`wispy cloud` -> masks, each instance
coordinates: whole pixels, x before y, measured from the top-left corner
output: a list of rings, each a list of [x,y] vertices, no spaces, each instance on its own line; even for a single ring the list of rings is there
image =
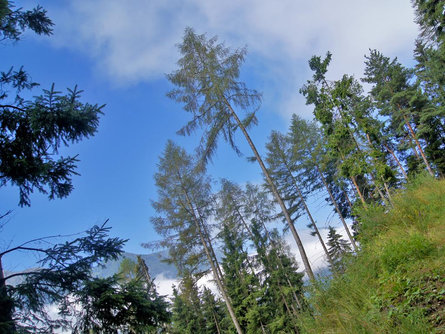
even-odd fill
[[[79,0],[70,2],[57,3],[48,9],[56,24],[56,34],[51,40],[58,46],[73,48],[89,55],[94,61],[98,70],[115,84],[123,85],[160,78],[164,74],[173,70],[178,56],[175,44],[180,42],[185,26],[193,26],[198,33],[206,32],[210,35],[217,35],[231,46],[248,46],[251,58],[256,60],[248,62],[252,70],[263,76],[264,82],[258,82],[260,89],[280,90],[270,96],[276,106],[278,101],[281,113],[287,115],[295,111],[296,105],[302,105],[301,99],[295,98],[296,92],[308,76],[307,59],[313,54],[324,54],[328,49],[334,53],[332,75],[337,76],[343,73],[350,73],[360,76],[363,68],[363,56],[369,48],[376,48],[389,55],[399,55],[406,58],[410,56],[417,30],[413,20],[413,11],[408,0],[392,0],[358,1],[348,0],[332,1],[328,0],[306,1],[301,0],[259,1],[250,0],[242,1],[191,0],[187,1],[173,0],[130,1],[108,0]]]

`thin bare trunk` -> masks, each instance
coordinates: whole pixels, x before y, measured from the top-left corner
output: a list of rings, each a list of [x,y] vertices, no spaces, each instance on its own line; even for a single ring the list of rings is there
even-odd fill
[[[266,334],[267,333],[264,328],[264,326],[261,320],[260,323],[261,329],[263,334]]]
[[[435,176],[434,173],[431,168],[422,149],[417,137],[411,125],[406,116],[405,114],[404,116],[405,124],[406,124],[409,130],[411,136],[414,140],[419,151],[430,175],[434,177]]]
[[[385,189],[389,200],[392,206],[393,206],[393,204],[392,197],[390,193],[389,188],[386,182],[384,182]]]
[[[383,143],[383,144],[388,152],[390,153],[396,162],[403,175],[406,181],[407,179],[408,181],[408,177],[406,172],[399,160],[395,154],[393,150],[392,151],[386,143]]]
[[[217,330],[217,333],[220,334],[221,334],[221,330],[220,329],[219,324],[216,317],[215,313],[212,309],[212,313],[214,320]]]
[[[304,247],[298,234],[288,211],[285,205],[283,200],[280,195],[261,158],[255,146],[243,124],[231,106],[225,98],[225,102],[231,113],[245,137],[254,154],[256,159],[260,166],[262,171],[266,178],[267,182],[271,188],[272,192],[280,207],[284,215],[293,236],[296,242],[307,274],[310,279],[314,282],[315,278],[306,253]]]
[[[298,186],[295,184],[298,194],[303,205],[314,229],[315,233],[317,236],[320,242],[328,260],[332,267],[334,267],[334,263],[322,238],[315,221],[313,218],[311,213]]]
[[[183,192],[186,198],[189,209],[193,216],[194,221],[203,247],[207,258],[212,270],[213,274],[224,300],[230,316],[233,322],[238,334],[243,334],[243,332],[233,309],[229,297],[226,292],[222,280],[222,273],[214,253],[213,248],[211,248],[211,244],[212,243],[208,244],[208,236],[206,232],[207,238],[204,236],[202,228],[203,224],[201,220],[202,218],[196,214],[195,209],[186,191]]]
[[[341,212],[337,202],[334,197],[322,173],[318,165],[316,163],[315,165],[317,171],[321,178],[324,185],[337,212],[340,218],[344,228],[351,243],[355,251],[357,252],[357,247],[354,239],[352,236],[344,218]]]
[[[386,197],[384,195],[381,190],[372,173],[370,173],[370,176],[373,183],[378,193],[382,200],[385,204],[385,205],[388,204]]]
[[[357,193],[359,196],[364,207],[367,208],[367,205],[361,192],[356,181],[355,177],[353,176],[350,177],[353,184]]]
[[[353,207],[352,203],[348,195],[348,194],[347,190],[343,190],[344,193],[349,206],[352,212]]]

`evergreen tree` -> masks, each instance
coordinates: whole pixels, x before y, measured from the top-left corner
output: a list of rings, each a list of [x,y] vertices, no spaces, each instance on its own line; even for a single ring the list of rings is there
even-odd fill
[[[18,41],[25,30],[29,29],[40,35],[50,35],[52,31],[53,22],[47,17],[46,12],[40,5],[30,10],[24,10],[21,8],[16,9],[12,1],[4,0],[0,0],[0,41],[10,40],[13,41]]]
[[[433,161],[439,173],[443,176],[445,175],[445,92],[443,88],[445,85],[445,75],[443,69],[445,62],[445,33],[444,28],[445,24],[443,8],[445,7],[445,2],[442,0],[414,0],[412,2],[416,11],[416,21],[421,28],[421,32],[416,42],[416,47],[414,52],[417,63],[415,67],[415,73],[417,81],[429,101],[428,105],[425,107],[420,117],[419,136],[423,138],[426,142],[425,153],[430,160]]]
[[[92,331],[96,333],[156,333],[163,328],[164,324],[169,320],[168,303],[154,291],[148,292],[141,280],[133,279],[126,282],[120,282],[118,274],[107,278],[94,278],[86,282],[82,290],[76,293],[71,303],[76,304],[80,307],[80,311],[73,312],[76,322],[73,328],[73,333],[84,333]]]
[[[62,157],[57,154],[60,147],[76,142],[93,135],[97,130],[99,119],[103,106],[81,102],[81,91],[77,86],[63,94],[55,89],[54,85],[48,90],[43,90],[42,94],[29,100],[22,97],[22,91],[30,91],[38,85],[30,79],[28,73],[21,68],[17,70],[12,68],[0,74],[0,187],[9,183],[19,188],[19,206],[30,205],[29,195],[35,190],[48,195],[50,199],[67,197],[73,188],[71,177],[76,174],[77,156]],[[0,0],[0,39],[18,41],[23,31],[28,28],[39,34],[49,35],[52,31],[52,22],[46,15],[46,11],[39,6],[27,12],[21,9],[15,10],[11,2],[4,0]]]
[[[314,118],[321,123],[323,133],[326,141],[326,146],[331,158],[335,160],[335,164],[340,176],[351,180],[354,188],[362,204],[366,207],[367,190],[368,186],[364,176],[368,170],[368,166],[366,158],[362,152],[358,150],[358,146],[349,125],[350,121],[350,116],[345,115],[345,110],[343,109],[348,107],[348,101],[344,101],[347,96],[346,92],[349,85],[348,78],[344,77],[341,81],[330,85],[325,77],[332,55],[328,52],[326,57],[322,59],[316,56],[312,57],[309,62],[310,67],[314,73],[312,81],[308,81],[299,91],[306,97],[306,104],[314,104]],[[364,180],[363,185],[360,185],[360,180]]]
[[[223,275],[213,248],[209,221],[213,211],[213,196],[211,192],[210,180],[206,175],[202,165],[198,166],[192,162],[193,158],[182,149],[169,140],[166,146],[163,156],[160,158],[159,169],[155,176],[156,185],[158,190],[158,201],[152,203],[154,208],[161,216],[152,218],[152,222],[157,232],[165,238],[160,245],[169,248],[172,259],[178,265],[178,269],[181,275],[182,266],[188,267],[193,266],[197,267],[205,259],[207,264],[211,269],[214,278],[226,304],[228,311],[239,334],[242,332],[223,283]]]
[[[217,38],[207,39],[205,35],[198,35],[190,28],[186,28],[183,42],[179,47],[182,57],[178,62],[179,69],[168,75],[168,79],[177,87],[169,92],[168,96],[178,102],[184,104],[184,110],[193,114],[193,119],[178,132],[182,134],[190,134],[198,127],[203,127],[204,131],[199,149],[203,163],[208,161],[215,152],[218,138],[221,134],[235,151],[240,153],[234,141],[235,130],[240,129],[247,141],[281,209],[298,247],[307,273],[311,280],[315,279],[303,246],[287,209],[254,144],[246,130],[257,121],[255,113],[259,106],[261,96],[257,91],[248,89],[244,83],[239,81],[240,68],[246,53],[246,49],[238,50],[233,52],[222,44],[216,44]],[[247,116],[241,120],[234,108],[240,108]]]
[[[289,138],[274,130],[271,135],[270,140],[266,145],[268,152],[266,160],[268,165],[269,171],[272,177],[279,186],[282,194],[286,194],[286,198],[290,200],[289,206],[289,211],[297,215],[296,219],[302,210],[305,212],[310,221],[309,227],[313,230],[313,235],[318,237],[318,239],[323,248],[328,259],[329,257],[326,246],[322,238],[315,221],[306,203],[307,196],[311,189],[305,192],[300,184],[311,184],[314,179],[309,173],[305,173],[304,164],[306,162],[303,157],[293,153],[299,153],[295,150],[293,151]]]
[[[413,150],[414,155],[408,159],[408,166],[415,170],[417,164],[415,159],[423,161],[430,174],[434,175],[430,164],[425,154],[418,131],[422,126],[420,123],[420,118],[425,109],[428,104],[426,97],[415,83],[411,83],[413,76],[413,71],[403,66],[395,59],[391,60],[374,49],[366,59],[365,77],[363,81],[373,84],[370,94],[380,115],[388,119],[389,124],[386,130],[397,140],[401,140],[405,147],[399,145],[399,150],[406,150],[407,147]]]
[[[224,272],[224,279],[228,294],[232,300],[233,306],[243,332],[248,333],[252,333],[265,332],[265,328],[267,312],[265,312],[265,307],[261,301],[264,292],[260,287],[257,277],[250,263],[246,249],[244,247],[244,239],[238,231],[237,226],[224,224],[221,233],[221,237],[223,240],[223,254],[222,265]]]
[[[303,280],[302,282],[303,275],[298,272],[298,267],[295,261],[289,252],[288,248],[279,236],[276,230],[269,232],[265,226],[258,220],[252,220],[252,229],[254,237],[253,242],[257,253],[256,258],[259,268],[257,274],[260,278],[261,284],[264,292],[262,297],[268,317],[267,320],[267,328],[273,333],[289,333],[298,332],[298,328],[296,322],[296,318],[304,306],[304,298],[302,292]]]
[[[183,334],[189,334],[206,333],[206,323],[196,282],[196,278],[189,272],[185,272],[182,278],[178,289],[174,287],[173,291],[172,308],[172,318],[171,327],[172,333]]]
[[[292,117],[290,128],[287,136],[292,146],[292,152],[291,159],[295,161],[299,161],[304,179],[303,184],[311,184],[312,191],[319,189],[324,189],[329,195],[328,202],[333,205],[355,250],[356,248],[355,242],[350,232],[345,220],[350,210],[344,213],[345,207],[349,207],[344,202],[346,201],[345,196],[334,181],[335,175],[335,171],[328,168],[333,165],[329,163],[329,158],[323,143],[323,138],[320,130],[315,123],[306,121],[294,114]],[[323,174],[331,172],[328,178]]]
[[[52,319],[46,307],[50,304],[58,306],[63,316],[70,316],[69,307],[72,302],[72,296],[82,292],[88,283],[94,279],[91,271],[93,267],[108,260],[115,259],[120,255],[124,240],[117,238],[108,238],[110,227],[103,226],[94,226],[83,235],[68,241],[54,244],[51,248],[39,248],[39,242],[47,241],[51,238],[35,239],[4,251],[0,253],[0,309],[0,328],[3,333],[14,333],[18,331],[25,333],[51,333],[58,329],[67,327],[70,323],[70,318]],[[24,251],[42,255],[36,269],[14,273],[4,276],[1,264],[1,258],[14,251]],[[10,283],[13,278],[20,278],[20,283],[16,284]]]
[[[295,321],[299,311],[304,307],[304,297],[302,293],[303,276],[298,270],[298,266],[286,245],[275,229],[271,231],[267,228],[268,223],[275,221],[274,204],[266,192],[261,190],[258,186],[247,184],[245,191],[247,201],[245,208],[245,212],[250,222],[252,236],[253,249],[257,252],[252,260],[254,264],[256,274],[259,278],[263,291],[262,302],[263,300],[264,313],[267,314],[267,328],[271,333],[280,332],[287,332],[292,333],[298,331]]]
[[[234,329],[232,324],[225,311],[224,303],[217,299],[209,288],[204,287],[201,295],[202,305],[202,309],[203,315],[206,321],[206,327],[205,334],[213,334],[234,333]]]
[[[327,242],[329,249],[329,253],[332,259],[334,264],[330,266],[331,271],[338,272],[343,272],[345,269],[343,259],[345,255],[351,252],[350,244],[346,240],[342,239],[342,236],[336,232],[334,228],[330,226],[328,236],[328,242]]]

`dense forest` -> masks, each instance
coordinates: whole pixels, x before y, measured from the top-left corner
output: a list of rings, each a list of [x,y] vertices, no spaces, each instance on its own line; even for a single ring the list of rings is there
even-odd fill
[[[362,79],[346,74],[336,80],[326,79],[333,54],[314,56],[308,62],[313,75],[299,90],[313,111],[312,121],[293,115],[286,134],[272,129],[262,157],[248,132],[256,123],[262,95],[240,80],[240,72],[247,53],[246,49],[231,49],[214,37],[199,34],[187,27],[178,48],[180,56],[176,70],[166,76],[173,89],[166,94],[191,116],[178,133],[184,136],[200,135],[199,146],[191,153],[173,141],[168,141],[158,162],[155,178],[158,196],[151,201],[156,214],[150,221],[162,239],[150,246],[168,250],[168,261],[176,266],[180,281],[170,297],[160,295],[144,261],[122,260],[119,274],[100,279],[92,274],[93,267],[119,257],[126,240],[110,237],[107,222],[46,248],[33,246],[34,240],[0,252],[0,333],[51,333],[63,330],[78,333],[445,333],[445,182],[445,0],[412,0],[419,32],[414,51],[414,66],[408,67],[376,50],[370,50],[364,59],[365,69]],[[8,184],[20,188],[20,206],[32,206],[30,195],[35,191],[47,194],[50,199],[68,197],[73,188],[71,176],[76,175],[77,157],[62,157],[58,153],[59,148],[93,136],[97,129],[103,106],[81,102],[82,91],[75,87],[63,93],[53,87],[32,98],[26,92],[37,85],[23,68],[11,68],[0,75],[0,163],[1,187]],[[234,133],[240,133],[251,149],[250,161],[259,165],[263,176],[263,184],[238,184],[225,178],[217,184],[207,170],[221,138],[237,153],[241,154]],[[0,0],[0,39],[18,41],[26,30],[51,36],[53,24],[43,7],[26,10],[16,8],[7,0]],[[323,249],[330,273],[322,275],[313,270],[296,226],[302,216],[309,218],[311,232]],[[42,254],[38,269],[17,273],[4,273],[1,262],[4,255],[22,249]],[[309,201],[314,195],[322,193],[341,225],[343,234],[331,226],[325,239]],[[302,260],[301,266],[296,260],[284,238],[290,233]],[[10,216],[8,211],[0,213],[1,222]],[[208,276],[213,284],[199,283]]]

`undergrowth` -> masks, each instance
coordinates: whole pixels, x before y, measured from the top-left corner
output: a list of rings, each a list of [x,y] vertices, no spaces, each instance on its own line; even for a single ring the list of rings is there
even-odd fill
[[[360,210],[360,231],[359,240],[361,248],[358,254],[350,259],[344,274],[327,280],[317,282],[309,297],[310,310],[299,317],[300,327],[303,333],[430,333],[445,333],[445,180],[437,180],[423,176],[413,181],[403,190],[393,195],[393,205],[391,209],[376,206]]]

